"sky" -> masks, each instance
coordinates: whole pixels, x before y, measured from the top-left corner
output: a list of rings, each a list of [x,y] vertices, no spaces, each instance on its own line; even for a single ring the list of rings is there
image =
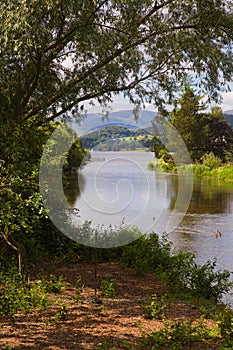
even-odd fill
[[[134,106],[122,97],[120,96],[115,96],[114,101],[111,105],[111,112],[116,112],[122,110],[132,110]],[[220,94],[222,95],[222,103],[223,104],[219,105],[222,109],[224,111],[233,110],[233,82],[230,87],[231,87],[232,91],[230,92]],[[86,105],[87,113],[101,113],[103,109],[96,104],[96,106],[90,106]],[[155,111],[155,109],[153,105],[146,105],[146,110]]]
[[[223,104],[221,106],[223,110],[223,111],[232,110],[233,110],[233,91],[227,93],[223,94],[222,93],[223,100]]]

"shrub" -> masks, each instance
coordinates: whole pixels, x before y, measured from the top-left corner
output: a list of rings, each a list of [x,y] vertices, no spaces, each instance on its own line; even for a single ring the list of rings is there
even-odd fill
[[[220,332],[221,336],[229,339],[233,339],[233,312],[231,309],[227,308],[225,308],[223,312],[222,312],[218,315],[217,322]]]
[[[0,315],[8,317],[14,320],[14,315],[19,311],[27,313],[37,307],[43,308],[47,307],[48,299],[43,286],[40,284],[33,282],[27,282],[19,279],[18,272],[17,270],[11,271],[9,275],[0,274]]]
[[[80,276],[78,276],[76,280],[76,300],[79,301],[81,296],[82,290],[82,285],[83,285],[82,281],[82,277]]]
[[[190,278],[190,287],[194,295],[200,296],[209,299],[213,299],[219,301],[223,294],[229,292],[233,284],[233,283],[229,281],[230,276],[230,272],[225,270],[221,272],[222,271],[215,271],[216,265],[216,261],[211,262],[207,261],[208,262],[201,266],[194,264]]]
[[[213,152],[209,152],[211,153],[206,153],[202,158],[202,164],[207,167],[211,170],[215,168],[220,167],[222,164],[222,162],[220,158],[216,156],[215,156]]]
[[[123,248],[122,259],[129,267],[134,267],[139,274],[145,273],[151,271],[159,273],[161,278],[171,287],[173,291],[180,291],[185,290],[198,297],[202,297],[206,299],[214,299],[215,301],[219,301],[223,294],[229,292],[233,284],[229,280],[230,272],[226,271],[215,271],[216,266],[216,262],[207,261],[207,263],[201,266],[195,263],[195,255],[190,253],[185,253],[181,251],[171,251],[172,245],[167,239],[165,235],[160,239],[157,235],[153,233],[149,237],[143,236],[136,241]]]
[[[162,297],[160,298],[155,294],[153,294],[153,295],[145,299],[141,302],[143,308],[146,313],[146,317],[150,319],[160,319],[164,318],[164,310],[168,308],[169,305],[168,298],[167,294],[162,295]]]
[[[176,322],[172,324],[167,323],[165,328],[157,332],[153,332],[150,334],[144,334],[141,341],[141,345],[138,349],[157,350],[169,349],[172,350],[182,350],[186,348],[185,346],[189,345],[190,350],[194,342],[200,342],[209,337],[209,332],[205,325],[201,324],[197,324],[195,325],[190,322],[185,320],[181,320]]]
[[[211,171],[211,175],[216,178],[224,180],[233,181],[233,165],[224,165],[224,166],[214,169]]]
[[[104,296],[108,298],[111,298],[115,296],[115,282],[111,277],[107,277],[103,279],[102,278],[101,285],[101,290]]]
[[[63,276],[59,276],[58,278],[52,274],[51,273],[50,278],[48,281],[44,280],[47,293],[48,292],[59,293],[63,290],[61,289],[65,289],[66,285],[66,283]]]
[[[171,243],[167,239],[164,234],[160,240],[158,235],[152,232],[148,237],[144,235],[137,240],[130,244],[124,247],[121,258],[124,263],[131,267],[135,268],[138,274],[140,275],[144,274],[149,271],[155,271],[161,266],[167,267],[168,261],[170,255],[171,247]]]

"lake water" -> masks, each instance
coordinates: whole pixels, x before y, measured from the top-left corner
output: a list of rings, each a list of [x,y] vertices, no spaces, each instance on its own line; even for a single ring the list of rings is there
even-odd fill
[[[153,231],[161,235],[164,231],[168,232],[168,237],[173,243],[174,248],[181,249],[194,253],[199,263],[204,263],[209,259],[217,258],[217,268],[233,271],[233,184],[198,178],[193,179],[186,176],[181,176],[157,173],[148,169],[147,164],[153,157],[152,152],[93,152],[91,161],[79,172],[79,184],[80,190],[73,189],[73,196],[69,197],[70,205],[79,209],[82,220],[90,220],[95,225],[118,225],[123,221],[128,224],[137,226],[145,232],[149,233]],[[215,238],[215,230],[219,230],[222,234],[221,238]]]

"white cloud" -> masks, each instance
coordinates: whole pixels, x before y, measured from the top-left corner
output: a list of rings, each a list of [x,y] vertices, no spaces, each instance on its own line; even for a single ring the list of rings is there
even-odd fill
[[[224,93],[222,94],[223,100],[221,106],[221,108],[224,110],[222,111],[233,110],[233,92],[226,92],[228,93]]]
[[[114,102],[109,106],[111,107],[107,108],[110,112],[116,112],[122,110],[132,110],[135,106],[129,102],[128,99],[123,99],[125,98],[121,95],[114,97]],[[222,104],[220,105],[223,111],[232,110],[233,110],[233,90],[232,92],[222,93]],[[97,102],[95,106],[92,106],[87,103],[86,102],[85,106],[87,110],[87,113],[102,113],[102,107],[99,106]],[[155,111],[155,107],[151,104],[146,104],[144,109],[151,111]],[[172,109],[172,106],[167,106],[167,109],[170,110]],[[214,103],[209,106],[215,105]]]
[[[131,104],[126,102],[113,102],[110,106],[106,108],[109,112],[116,112],[122,110],[131,110],[135,107]],[[102,113],[103,109],[101,106],[96,103],[96,105],[95,106],[85,105],[85,107],[87,111],[87,113]]]

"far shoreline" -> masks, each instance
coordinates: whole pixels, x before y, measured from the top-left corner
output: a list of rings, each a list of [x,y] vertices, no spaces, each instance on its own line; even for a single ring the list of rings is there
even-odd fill
[[[193,176],[216,180],[216,181],[233,182],[233,165],[228,163],[212,169],[208,167],[201,164],[193,164],[183,165],[179,166],[179,175],[184,175],[193,174]],[[162,172],[169,173],[178,174],[176,166],[172,166],[161,159],[154,159],[148,163],[148,169],[158,172]]]

